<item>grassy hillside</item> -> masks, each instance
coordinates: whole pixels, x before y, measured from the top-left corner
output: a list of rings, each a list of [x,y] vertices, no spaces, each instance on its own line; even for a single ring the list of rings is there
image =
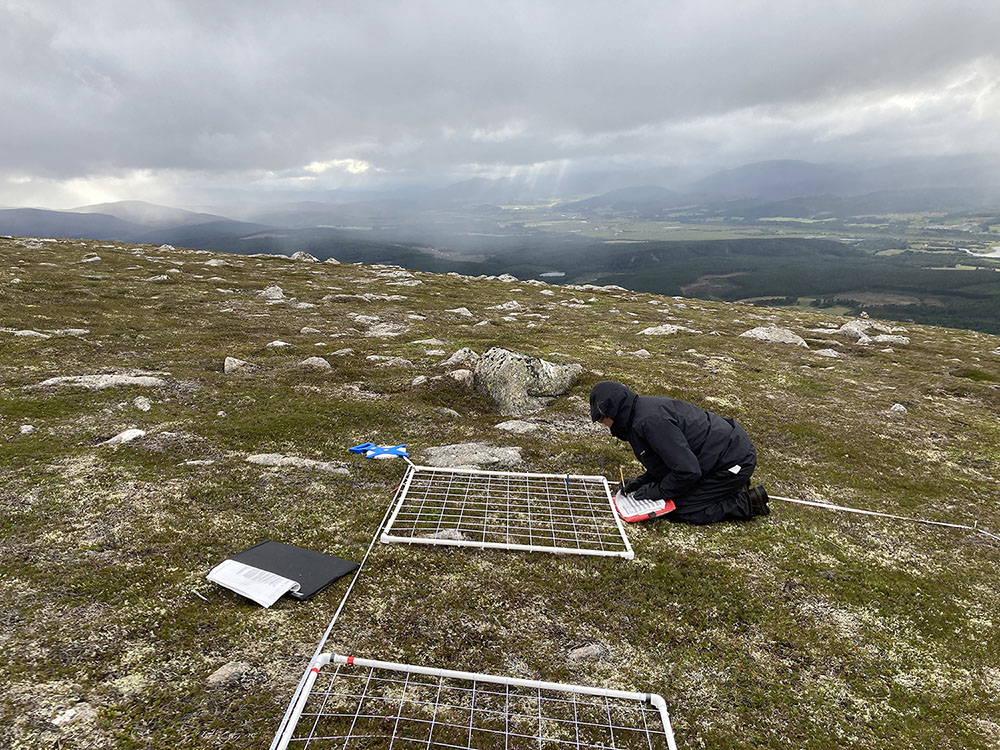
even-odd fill
[[[267,745],[297,681],[347,586],[342,580],[306,604],[285,599],[267,611],[205,581],[207,570],[230,554],[268,538],[360,560],[405,466],[350,458],[345,448],[363,441],[408,442],[412,450],[471,440],[523,447],[522,470],[614,475],[636,471],[630,452],[587,418],[586,396],[595,381],[615,378],[642,392],[681,397],[743,422],[759,448],[758,478],[775,493],[1000,529],[1000,338],[977,332],[907,325],[910,343],[884,350],[819,330],[844,321],[819,312],[415,273],[412,278],[387,267],[325,264],[94,242],[0,239],[0,587],[2,591],[0,745],[21,748],[258,748]],[[328,644],[332,650],[376,658],[660,693],[667,701],[681,748],[994,748],[1000,744],[1000,548],[981,536],[775,503],[773,515],[748,523],[689,528],[663,521],[629,528],[635,561],[378,544]],[[413,387],[415,376],[444,374],[437,351],[500,346],[584,366],[573,391],[531,418],[541,429],[525,436],[501,432],[485,400],[448,378]],[[35,388],[50,376],[158,373],[161,388]],[[260,467],[244,460],[251,453],[281,453],[343,463],[350,475]],[[771,323],[791,328],[809,341],[811,350],[738,338],[746,329]],[[241,679],[213,688],[208,675],[229,661],[249,664]],[[601,661],[570,664],[570,649],[599,641],[610,650]],[[408,328],[395,338],[375,337],[358,313]],[[638,331],[669,321],[702,333],[649,338]],[[226,355],[267,367],[244,376],[222,372]],[[97,445],[130,427],[147,435],[120,447]],[[403,299],[321,301],[328,294],[402,295]],[[300,369],[294,364],[313,354],[327,356],[331,371]],[[270,304],[256,292],[275,283],[293,300]],[[377,367],[368,355],[405,357],[411,367]],[[487,309],[512,299],[525,308],[514,314]],[[846,355],[832,360],[815,353],[829,346]],[[462,305],[475,314],[467,319],[446,311]],[[898,418],[886,413],[897,402],[909,410]],[[619,354],[645,347],[650,359]]]

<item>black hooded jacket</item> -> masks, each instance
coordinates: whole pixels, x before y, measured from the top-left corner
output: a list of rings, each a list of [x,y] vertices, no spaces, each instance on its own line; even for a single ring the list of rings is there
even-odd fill
[[[724,418],[684,401],[669,398],[639,396],[620,383],[604,381],[595,386],[590,396],[591,414],[593,422],[607,416],[613,420],[611,435],[630,443],[636,457],[647,470],[636,481],[642,485],[634,492],[639,499],[676,498],[690,490],[705,476],[755,458],[755,451],[748,435],[734,420]]]

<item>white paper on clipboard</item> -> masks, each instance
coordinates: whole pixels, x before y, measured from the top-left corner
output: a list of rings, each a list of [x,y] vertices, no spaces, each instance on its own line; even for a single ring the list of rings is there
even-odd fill
[[[227,559],[213,568],[207,576],[208,580],[216,583],[254,601],[267,609],[286,593],[299,590],[299,584],[291,579],[231,559]]]

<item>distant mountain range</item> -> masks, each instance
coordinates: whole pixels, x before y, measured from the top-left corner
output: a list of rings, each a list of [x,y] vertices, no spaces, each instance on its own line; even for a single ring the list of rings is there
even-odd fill
[[[98,204],[71,209],[71,213],[109,215],[130,223],[145,226],[172,227],[207,223],[227,219],[227,217],[152,204],[142,201],[130,200],[124,201]]]
[[[202,240],[223,237],[239,237],[267,230],[271,227],[230,220],[231,219],[134,201],[127,201],[69,211],[59,211],[25,208],[0,210],[0,234],[19,236],[32,236],[94,239],[152,244],[182,244],[185,239]]]
[[[811,218],[856,216],[865,214],[1000,209],[1000,161],[997,157],[963,156],[928,159],[909,159],[856,167],[788,160],[762,162],[717,172],[689,182],[676,170],[657,170],[512,177],[494,180],[477,178],[442,188],[397,190],[359,195],[360,200],[348,203],[340,192],[332,202],[312,201],[217,207],[207,212],[129,201],[91,205],[65,211],[30,208],[0,209],[0,234],[84,238],[144,243],[162,243],[238,251],[252,243],[245,240],[269,236],[278,249],[326,239],[332,255],[343,242],[357,248],[369,240],[417,245],[435,244],[442,236],[458,251],[477,252],[481,245],[503,245],[514,238],[523,243],[532,232],[519,229],[502,207],[512,204],[528,205],[543,200],[558,210],[587,214],[621,213],[645,220],[659,220],[662,212],[679,206],[699,207],[704,216],[739,217],[751,221],[770,216]],[[640,186],[621,184],[629,176],[650,179]],[[595,194],[580,190],[600,185],[614,188]],[[448,215],[448,222],[441,222],[442,211]]]

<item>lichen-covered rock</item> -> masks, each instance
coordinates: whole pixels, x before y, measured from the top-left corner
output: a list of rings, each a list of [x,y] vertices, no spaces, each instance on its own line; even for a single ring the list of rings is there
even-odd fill
[[[519,311],[523,309],[522,305],[517,300],[512,300],[508,302],[489,307],[487,309],[503,311]]]
[[[823,349],[817,350],[815,352],[817,355],[829,358],[843,358],[846,356],[844,354],[834,349],[830,348]]]
[[[473,387],[475,383],[474,373],[470,370],[462,368],[464,369],[457,369],[448,373],[448,376],[460,383],[468,387]]]
[[[319,262],[317,258],[309,253],[303,251],[299,251],[294,253],[290,257],[291,260],[315,263]]]
[[[135,428],[131,428],[120,433],[107,440],[100,443],[100,445],[113,446],[130,442],[146,435],[146,431]]]
[[[224,364],[224,372],[227,374],[234,374],[258,372],[264,369],[262,366],[232,357],[226,357]]]
[[[521,447],[499,447],[483,443],[473,442],[432,447],[425,449],[425,455],[430,465],[447,468],[511,468],[521,462]]]
[[[166,385],[166,381],[159,377],[145,376],[111,375],[98,375],[64,376],[50,378],[38,384],[36,388],[49,387],[79,387],[91,390],[101,390],[112,387],[126,386],[157,387]]]
[[[372,363],[378,367],[401,367],[406,368],[413,367],[413,362],[407,359],[398,356],[380,355],[368,355],[365,360]]]
[[[268,300],[282,300],[286,298],[281,287],[276,285],[272,285],[267,287],[258,293],[259,296]]]
[[[598,642],[589,644],[572,649],[568,654],[567,661],[571,664],[579,664],[600,661],[609,655],[610,651],[606,645]]]
[[[98,710],[92,704],[85,702],[79,702],[51,719],[51,723],[60,728],[75,724],[95,721],[98,715]]]
[[[409,327],[405,324],[389,323],[376,323],[365,332],[365,336],[376,338],[392,338],[400,335],[408,331]]]
[[[474,365],[480,359],[479,355],[475,351],[468,347],[463,347],[441,363],[444,366],[459,367],[467,365]]]
[[[807,343],[799,336],[789,329],[781,328],[774,326],[767,327],[758,327],[740,334],[740,337],[749,338],[774,343],[789,344],[805,348],[809,348]]]
[[[521,420],[509,420],[495,425],[496,429],[502,430],[516,434],[525,434],[539,430],[538,425],[533,423]]]
[[[902,332],[906,332],[906,329],[902,327],[895,327],[863,317],[848,322],[839,327],[834,333],[840,333],[855,339],[868,339],[868,332],[872,330],[885,334],[890,334]]]
[[[475,365],[474,385],[492,400],[500,414],[513,416],[538,411],[556,397],[566,394],[576,381],[583,368],[578,364],[556,364],[537,358],[498,347],[494,347],[486,352]]]
[[[428,533],[422,535],[424,538],[431,539],[457,541],[468,541],[468,539],[459,529],[446,528],[439,531]]]
[[[206,681],[208,687],[216,688],[226,686],[238,682],[246,675],[250,672],[252,668],[250,664],[246,662],[229,662],[218,669],[209,676]]]
[[[649,327],[639,331],[639,335],[673,335],[681,332],[694,333],[700,333],[700,331],[682,325],[668,324],[664,324],[657,326]]]
[[[14,337],[31,338],[47,339],[51,336],[40,332],[32,330],[18,330],[13,332]]]
[[[302,367],[326,370],[332,369],[331,365],[325,358],[314,356],[299,362],[297,366]]]
[[[876,343],[903,345],[907,345],[910,343],[910,339],[905,336],[889,334],[880,334],[872,337],[872,341]]]

